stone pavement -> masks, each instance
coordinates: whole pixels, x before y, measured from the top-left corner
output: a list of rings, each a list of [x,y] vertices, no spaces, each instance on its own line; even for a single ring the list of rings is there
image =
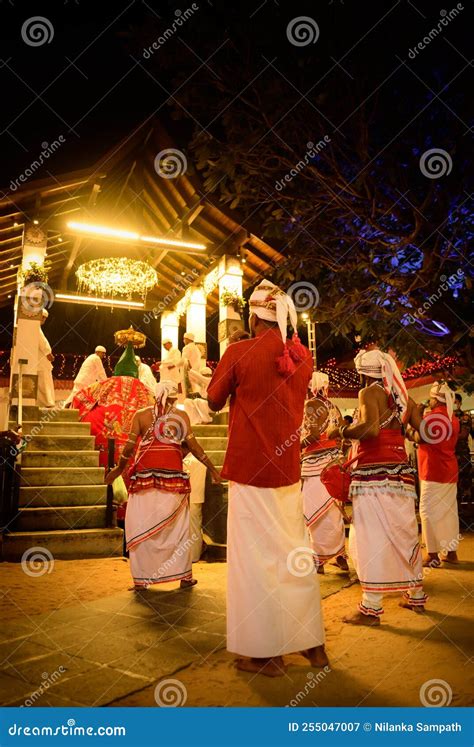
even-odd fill
[[[192,589],[180,590],[173,584],[158,586],[139,594],[125,590],[129,582],[127,563],[122,560],[56,561],[52,572],[33,577],[24,573],[19,565],[5,564],[0,565],[1,588],[3,593],[1,609],[5,622],[0,631],[0,701],[1,705],[54,706],[100,706],[113,704],[125,697],[140,697],[140,692],[154,688],[158,681],[170,677],[192,665],[204,666],[209,657],[225,650],[225,563],[200,563],[194,568],[199,584]],[[333,594],[350,582],[348,577],[331,568],[321,582],[323,597]],[[87,594],[94,596],[94,583],[101,589],[101,597],[88,602]],[[84,569],[94,568],[96,575],[84,575]],[[41,614],[34,614],[43,604],[48,611]],[[119,580],[124,591],[116,592]],[[110,577],[111,594],[106,576]]]

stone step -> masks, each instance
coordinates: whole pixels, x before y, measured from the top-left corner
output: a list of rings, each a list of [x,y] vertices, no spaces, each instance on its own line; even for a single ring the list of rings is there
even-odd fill
[[[26,508],[20,509],[19,514],[15,522],[15,531],[34,532],[49,530],[74,530],[88,528],[104,528],[106,520],[106,505],[102,506],[73,506],[38,508]]]
[[[105,505],[107,487],[103,485],[56,485],[54,486],[44,486],[20,487],[19,496],[19,506],[35,508],[38,507],[90,506]]]
[[[62,450],[66,451],[89,450],[94,450],[95,441],[94,436],[86,435],[62,435],[54,436],[40,434],[32,437],[28,442],[27,451],[55,451]]]
[[[206,450],[206,454],[211,460],[215,466],[223,465],[225,454],[225,450]]]
[[[226,438],[228,434],[228,425],[214,425],[200,424],[193,426],[193,432],[197,438],[204,437],[217,437]]]
[[[56,421],[79,422],[79,410],[72,409],[52,408],[42,408],[31,406],[27,406],[22,408],[22,414],[23,420],[30,421],[37,421],[41,420],[52,421]],[[15,404],[10,410],[11,420],[17,422],[17,407]]]
[[[102,558],[122,556],[123,550],[123,529],[92,528],[88,529],[24,532],[12,532],[4,535],[2,547],[2,561],[20,561],[23,556],[26,564],[28,558],[27,551],[36,548],[35,555],[39,554],[43,549],[43,554],[50,564],[56,559]]]
[[[21,469],[21,486],[28,486],[59,485],[98,485],[103,483],[104,477],[104,467],[59,467],[55,468],[39,467],[27,467]]]
[[[39,421],[26,421],[24,420],[22,424],[22,431],[23,435],[32,434],[33,436],[48,435],[90,435],[90,424],[86,422],[60,421]],[[15,424],[11,421],[10,427],[14,428]]]
[[[22,467],[99,467],[99,452],[90,450],[68,451],[58,451],[54,450],[40,451],[29,451],[28,448],[22,456]]]
[[[227,437],[216,437],[198,436],[197,439],[199,443],[205,451],[221,451],[226,449],[227,445]]]

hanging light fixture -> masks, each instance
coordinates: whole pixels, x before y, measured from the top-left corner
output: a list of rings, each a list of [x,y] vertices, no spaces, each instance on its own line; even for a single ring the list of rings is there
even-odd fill
[[[77,269],[76,274],[79,292],[86,292],[104,297],[114,298],[116,296],[124,296],[130,300],[134,294],[140,296],[145,302],[147,293],[158,283],[158,277],[156,271],[146,262],[124,257],[114,257],[112,258],[102,258],[86,262]]]

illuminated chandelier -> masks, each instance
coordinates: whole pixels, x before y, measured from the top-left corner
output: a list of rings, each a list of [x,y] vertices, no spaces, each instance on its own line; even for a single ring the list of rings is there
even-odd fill
[[[103,258],[89,261],[81,265],[76,272],[79,292],[87,292],[105,297],[124,296],[129,299],[134,295],[140,295],[145,301],[147,293],[158,283],[158,277],[156,271],[146,262],[124,257],[113,257],[111,258]]]

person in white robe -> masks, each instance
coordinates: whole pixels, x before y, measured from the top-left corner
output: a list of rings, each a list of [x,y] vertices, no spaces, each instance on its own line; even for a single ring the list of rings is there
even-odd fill
[[[207,395],[207,391],[212,375],[212,370],[206,366],[199,372],[192,370],[189,371],[189,378],[196,388],[193,396],[186,397],[183,404],[184,408],[188,415],[192,425],[203,424],[208,424],[212,422],[212,416],[208,406]]]
[[[55,406],[55,396],[54,383],[52,373],[53,368],[52,363],[54,359],[51,346],[44,333],[42,327],[49,315],[47,309],[42,309],[42,318],[40,322],[38,352],[38,378],[37,401],[38,406],[43,407],[51,408]]]
[[[101,382],[107,380],[107,375],[102,362],[106,354],[106,348],[99,344],[95,349],[94,353],[88,356],[83,362],[73,382],[73,389],[64,403],[64,407],[69,407],[77,393],[83,389],[97,382]]]
[[[190,538],[192,543],[191,550],[191,559],[193,563],[198,561],[201,557],[203,546],[202,523],[202,511],[205,498],[205,489],[207,469],[206,465],[201,462],[190,452],[183,460],[183,467],[188,472],[190,479]]]
[[[202,365],[203,365],[201,352],[195,341],[195,335],[190,332],[186,332],[183,337],[184,346],[181,353],[183,366],[182,368],[183,384],[183,391],[187,396],[189,392],[199,392],[199,386],[190,376],[191,372],[199,373]]]
[[[138,377],[141,382],[154,394],[157,382],[155,377],[151,368],[148,364],[144,363],[139,356],[135,356],[136,361],[138,366]]]
[[[173,347],[173,342],[169,339],[165,339],[163,342],[163,346],[166,351],[166,354],[161,362],[159,367],[160,375],[160,380],[165,380],[172,381],[179,385],[178,390],[182,387],[181,381],[182,375],[182,358],[179,349]]]

